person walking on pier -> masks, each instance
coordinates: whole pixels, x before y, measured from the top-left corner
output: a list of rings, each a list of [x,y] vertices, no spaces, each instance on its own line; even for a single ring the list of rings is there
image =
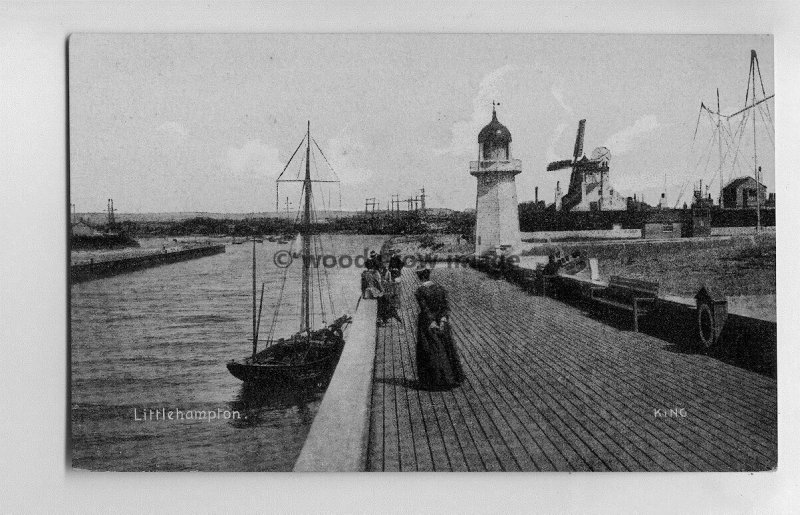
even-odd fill
[[[402,274],[402,269],[404,265],[403,260],[400,256],[400,250],[395,250],[389,260],[389,270],[392,282],[396,282]]]
[[[368,260],[362,273],[361,278],[361,288],[363,299],[379,299],[384,294],[379,271],[374,268],[376,262]]]
[[[394,319],[403,324],[402,320],[399,315],[398,311],[399,305],[398,285],[387,274],[381,276],[382,280],[382,289],[383,295],[378,300],[378,312],[379,324],[383,325]]]
[[[417,275],[422,283],[418,288],[415,294],[419,307],[416,350],[417,378],[422,389],[441,390],[450,389],[459,385],[464,380],[464,374],[457,349],[451,335],[447,294],[444,288],[430,280],[431,269],[425,268],[417,271]]]

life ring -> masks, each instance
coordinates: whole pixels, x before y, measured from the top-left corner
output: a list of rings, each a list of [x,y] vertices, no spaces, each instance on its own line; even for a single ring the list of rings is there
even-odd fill
[[[699,340],[707,350],[716,343],[717,339],[716,320],[715,322],[714,314],[708,303],[702,303],[697,310],[697,319]]]

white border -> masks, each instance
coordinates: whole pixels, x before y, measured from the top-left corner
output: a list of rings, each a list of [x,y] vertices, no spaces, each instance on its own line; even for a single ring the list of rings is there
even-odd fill
[[[390,512],[626,512],[790,512],[799,502],[798,451],[798,327],[791,294],[799,290],[793,270],[798,253],[797,208],[793,206],[799,186],[794,161],[800,153],[796,128],[800,123],[799,81],[800,9],[793,1],[768,3],[732,2],[493,2],[383,3],[363,1],[276,3],[169,2],[104,2],[0,3],[0,211],[5,232],[0,250],[0,339],[2,346],[0,437],[0,506],[4,512],[38,511],[117,512],[183,511]],[[66,192],[65,37],[75,31],[148,32],[510,32],[773,33],[775,37],[778,190],[779,264],[779,471],[753,474],[412,474],[334,475],[278,474],[102,474],[69,472],[65,464],[66,416],[66,278],[65,253]]]

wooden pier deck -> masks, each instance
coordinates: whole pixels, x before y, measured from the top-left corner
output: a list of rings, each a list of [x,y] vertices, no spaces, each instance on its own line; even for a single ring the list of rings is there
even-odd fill
[[[777,466],[777,381],[702,355],[677,352],[668,343],[645,334],[618,329],[554,299],[532,296],[506,281],[493,280],[472,269],[450,269],[440,263],[432,277],[449,291],[453,332],[468,379],[459,387],[446,393],[417,390],[414,357],[417,307],[413,294],[418,282],[411,270],[405,270],[401,282],[401,323],[396,320],[378,330],[372,397],[367,470],[380,471],[591,471],[703,471],[768,470]]]

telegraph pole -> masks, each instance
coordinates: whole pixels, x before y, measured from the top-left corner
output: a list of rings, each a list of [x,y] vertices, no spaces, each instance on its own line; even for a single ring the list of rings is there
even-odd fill
[[[113,199],[109,198],[108,200],[107,215],[107,224],[110,230],[115,226],[115,216],[114,211]]]

